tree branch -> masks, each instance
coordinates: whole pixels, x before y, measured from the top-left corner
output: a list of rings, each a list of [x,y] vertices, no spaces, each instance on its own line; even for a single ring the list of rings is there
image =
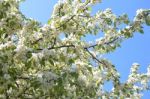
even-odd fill
[[[118,37],[114,39],[113,40],[108,42],[104,42],[103,44],[108,45],[114,42],[120,38]],[[96,44],[95,44],[90,46],[84,48],[84,49],[89,48],[93,48],[100,45]]]
[[[54,47],[54,46],[47,48],[49,50],[55,49],[64,48],[75,47],[74,45],[61,45],[63,46],[58,46]],[[44,50],[42,49],[36,49],[39,50]]]
[[[84,48],[92,57],[92,58],[98,62],[99,63],[104,65],[104,63],[102,62],[93,55],[88,49],[89,48]]]
[[[65,21],[67,22],[65,22],[55,29],[59,29],[72,20],[76,15],[72,15],[68,20]]]
[[[43,39],[44,38],[40,38],[38,39],[32,43],[31,44],[33,45],[37,43]]]

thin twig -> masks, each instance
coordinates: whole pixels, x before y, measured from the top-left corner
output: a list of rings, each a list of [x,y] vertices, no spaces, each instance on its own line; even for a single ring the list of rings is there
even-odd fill
[[[114,42],[120,38],[118,37],[116,38],[111,41],[103,43],[103,45],[106,44],[104,45],[108,45]],[[87,47],[85,47],[85,49],[88,48],[93,48],[99,45],[97,44],[93,44],[95,45],[91,45]]]
[[[40,38],[38,39],[32,43],[31,44],[33,45],[37,43],[43,39],[44,38]]]
[[[89,48],[85,48],[86,51],[91,55],[93,59],[95,59],[98,63],[103,64],[103,62],[102,62],[93,55],[88,49]]]
[[[63,46],[58,46],[54,47],[54,46],[47,48],[49,50],[55,49],[64,48],[75,47],[74,45],[61,45]],[[44,50],[42,49],[36,49],[39,50]]]

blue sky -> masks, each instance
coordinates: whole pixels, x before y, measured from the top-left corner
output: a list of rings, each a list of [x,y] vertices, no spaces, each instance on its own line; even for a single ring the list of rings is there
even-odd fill
[[[147,67],[150,63],[150,27],[144,26],[144,30],[145,34],[144,35],[137,33],[135,33],[134,38],[129,39],[123,42],[121,48],[119,48],[114,52],[107,55],[106,56],[112,63],[116,65],[117,70],[120,72],[121,76],[121,80],[124,81],[126,80],[130,70],[129,70],[133,62],[138,62],[140,65],[141,63],[140,72],[146,72],[146,69]],[[99,10],[103,10],[107,8],[111,8],[113,12],[117,14],[118,15],[125,13],[127,13],[132,20],[136,13],[136,10],[142,8],[146,9],[150,9],[150,7],[149,0],[104,0],[102,3],[95,6],[94,6],[92,10],[93,12],[94,13]],[[53,9],[53,5],[58,1],[56,0],[26,0],[26,2],[22,3],[20,7],[21,10],[27,17],[35,19],[45,24],[50,17],[51,14]],[[148,99],[148,96],[150,96],[150,91],[145,91],[143,96],[142,99]],[[111,87],[111,84],[106,85]],[[91,38],[94,39],[94,38],[95,37]]]

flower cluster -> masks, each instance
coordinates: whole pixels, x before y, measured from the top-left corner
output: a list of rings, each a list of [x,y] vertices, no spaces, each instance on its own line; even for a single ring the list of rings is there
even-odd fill
[[[140,65],[136,63],[131,67],[130,74],[126,82],[120,82],[120,76],[114,65],[106,59],[102,57],[105,54],[114,51],[118,46],[119,48],[121,42],[128,38],[133,37],[134,32],[139,32],[143,33],[142,24],[150,25],[150,10],[142,9],[138,10],[136,15],[133,21],[130,21],[127,15],[125,14],[118,16],[114,14],[110,8],[103,11],[99,11],[94,15],[91,14],[91,8],[96,4],[101,2],[101,0],[59,0],[55,6],[51,17],[48,22],[48,24],[42,25],[35,20],[27,18],[21,13],[19,9],[19,5],[22,0],[0,0],[0,98],[5,99],[25,99],[23,98],[32,99],[100,99],[108,99],[112,98],[129,99],[138,99],[142,97],[141,91],[145,90],[150,89],[149,80],[150,82],[150,67],[147,68],[147,73],[139,73],[138,70]],[[87,40],[87,36],[96,35],[99,33],[103,33],[102,37],[92,41]],[[108,91],[105,90],[104,86],[106,82],[112,82],[112,90]]]

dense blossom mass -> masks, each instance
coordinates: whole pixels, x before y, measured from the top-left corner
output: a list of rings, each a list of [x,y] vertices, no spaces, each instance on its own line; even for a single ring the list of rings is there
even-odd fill
[[[19,9],[19,5],[22,0],[0,0],[0,98],[3,99],[119,99],[140,99],[142,95],[141,92],[150,89],[149,80],[150,82],[150,67],[148,67],[146,73],[139,73],[138,70],[140,65],[138,63],[134,63],[131,68],[130,74],[126,82],[120,82],[120,76],[114,65],[109,61],[101,56],[107,53],[112,52],[118,47],[119,47],[121,42],[129,38],[133,37],[134,33],[138,32],[143,33],[143,24],[150,25],[150,9],[141,9],[137,10],[137,13],[132,21],[128,18],[127,14],[125,14],[118,16],[113,13],[111,9],[107,8],[109,9],[99,11],[94,15],[91,14],[91,10],[94,5],[101,2],[101,0],[59,0],[57,4],[54,7],[52,15],[47,24],[41,25],[38,21],[31,19],[27,18],[21,13]],[[88,41],[84,39],[88,34],[93,35],[97,35],[98,33],[102,33],[103,37],[92,41]],[[109,91],[104,90],[104,84],[110,81],[113,83],[113,88]]]

